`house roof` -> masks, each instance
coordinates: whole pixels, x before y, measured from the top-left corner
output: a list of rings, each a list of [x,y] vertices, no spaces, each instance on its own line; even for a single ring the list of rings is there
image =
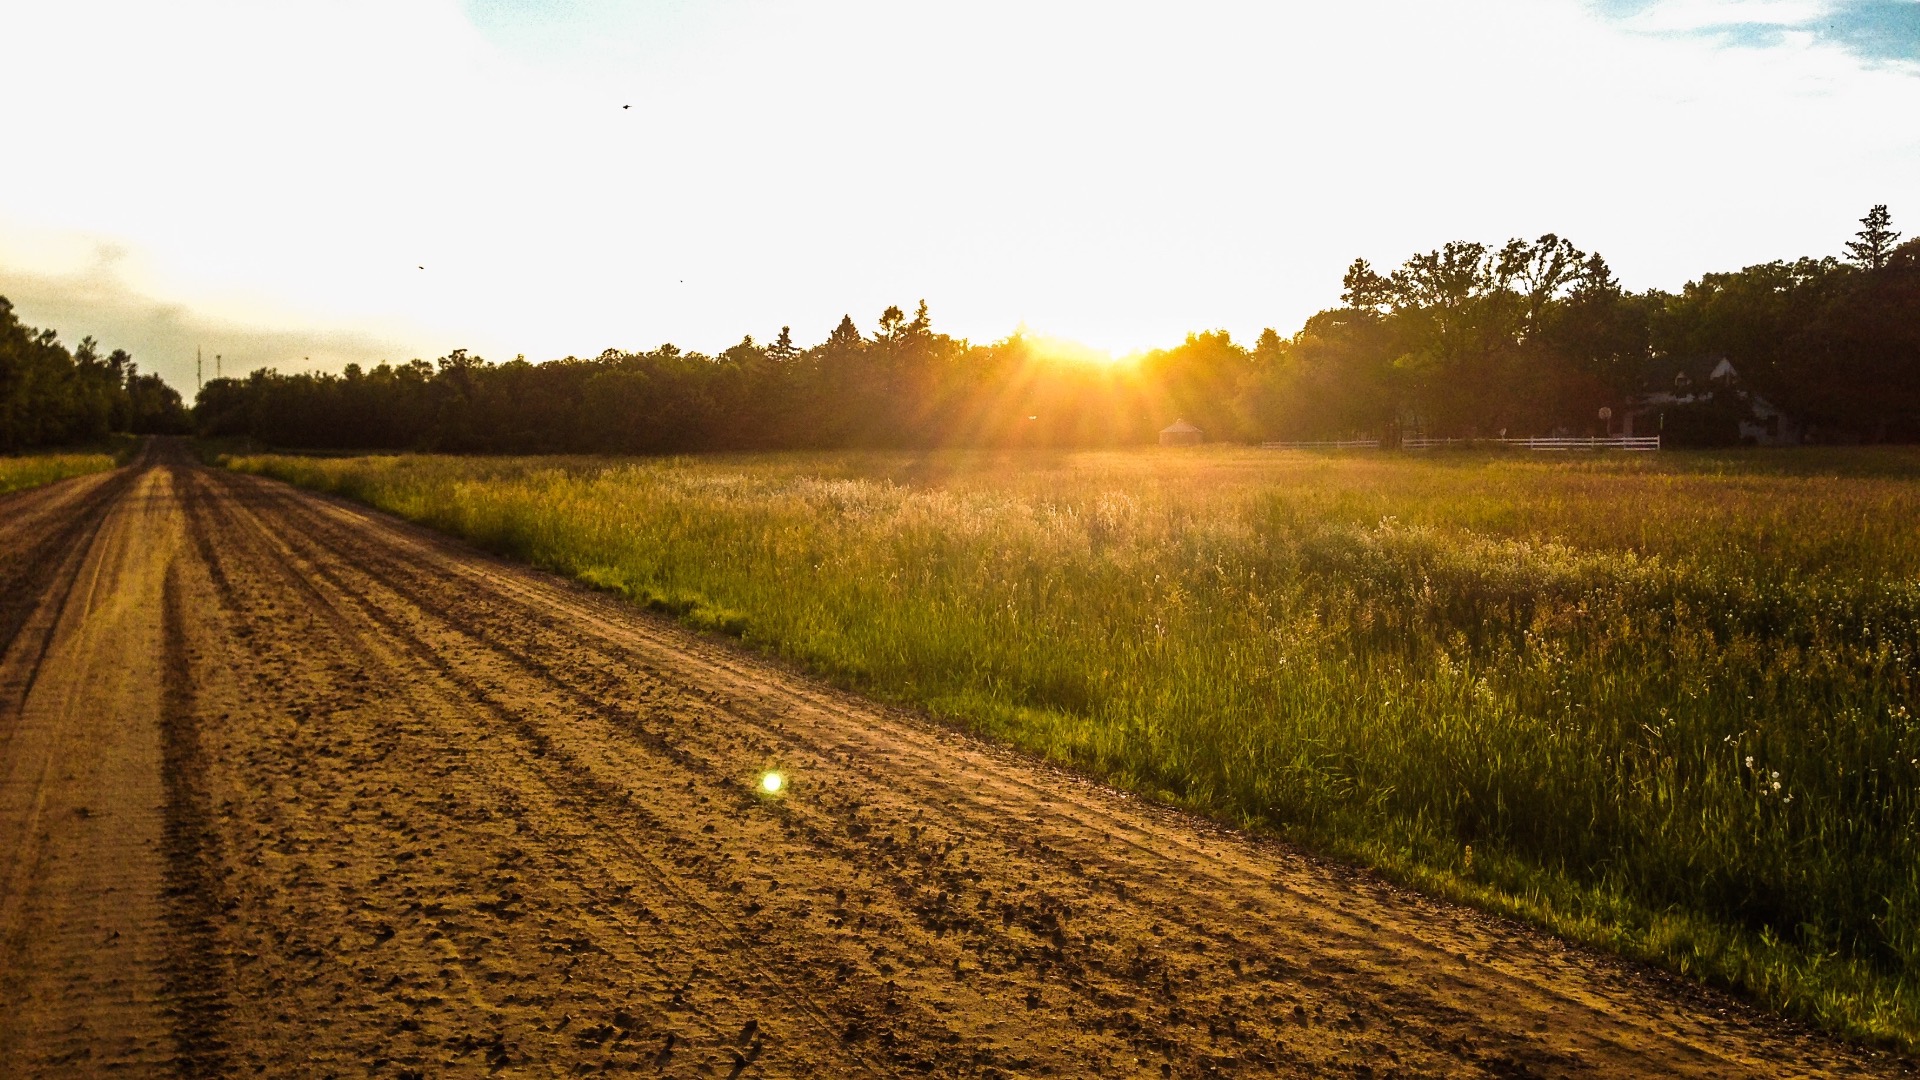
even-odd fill
[[[1177,419],[1174,423],[1163,429],[1160,434],[1171,434],[1202,433],[1200,429],[1182,419]]]
[[[1728,360],[1720,356],[1691,357],[1683,360],[1670,357],[1658,357],[1648,366],[1646,374],[1648,389],[1653,392],[1672,391],[1679,387],[1705,391],[1713,382],[1724,379],[1738,379],[1738,372]]]

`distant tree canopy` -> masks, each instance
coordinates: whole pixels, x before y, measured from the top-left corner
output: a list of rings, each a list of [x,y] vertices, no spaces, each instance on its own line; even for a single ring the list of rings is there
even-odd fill
[[[770,345],[747,338],[711,357],[670,346],[531,364],[523,358],[495,365],[459,349],[439,359],[313,375],[262,370],[205,385],[191,417],[201,434],[245,436],[282,447],[522,452],[665,452],[722,449],[975,446],[1101,446],[1146,442],[1175,418],[1186,418],[1216,440],[1313,439],[1414,430],[1458,437],[1593,431],[1600,408],[1619,409],[1670,383],[1675,366],[1727,358],[1739,373],[1740,395],[1758,394],[1821,438],[1920,440],[1920,240],[1901,244],[1886,206],[1874,206],[1840,258],[1777,262],[1701,277],[1676,293],[1623,291],[1604,259],[1552,234],[1497,246],[1461,241],[1412,257],[1385,275],[1359,259],[1344,274],[1341,306],[1315,314],[1290,338],[1268,328],[1248,347],[1215,330],[1117,366],[1065,355],[1023,335],[981,346],[935,331],[924,300],[912,313],[889,306],[868,335],[847,315],[821,344],[803,349],[783,327]],[[0,452],[95,439],[114,431],[177,432],[190,425],[178,394],[118,350],[103,358],[90,337],[69,351],[52,331],[26,328],[0,297]]]
[[[71,351],[58,342],[56,331],[28,328],[19,321],[9,300],[0,296],[0,453],[99,440],[114,432],[149,433],[185,433],[192,427],[181,396],[156,375],[140,373],[128,352],[117,349],[103,359],[93,338],[85,338]]]
[[[1300,437],[1329,437],[1401,423],[1431,431],[1465,435],[1539,431],[1586,423],[1600,405],[1631,393],[1631,371],[1648,353],[1644,305],[1621,290],[1604,261],[1551,234],[1532,242],[1514,240],[1499,249],[1462,241],[1410,258],[1391,275],[1379,275],[1363,260],[1352,264],[1344,278],[1343,308],[1319,313],[1267,365],[1264,428]]]
[[[1194,334],[1182,345],[1123,367],[1058,357],[1023,336],[981,347],[934,331],[924,302],[910,318],[897,306],[882,313],[875,333],[863,334],[847,316],[822,344],[801,349],[784,328],[770,346],[747,338],[714,356],[683,352],[671,344],[640,353],[609,350],[594,358],[491,364],[458,349],[435,362],[346,368],[340,375],[263,372],[207,383],[195,407],[201,430],[208,435],[246,435],[275,445],[335,449],[402,448],[499,452],[667,452],[689,450],[973,445],[1098,446],[1148,441],[1177,414],[1229,439],[1254,436],[1234,410],[1254,368],[1254,357],[1223,334]]]
[[[980,346],[935,331],[926,305],[887,308],[867,334],[848,316],[818,345],[802,349],[784,327],[770,345],[748,338],[712,357],[665,345],[647,352],[609,350],[594,358],[491,364],[460,349],[438,360],[322,374],[255,373],[206,385],[194,410],[201,430],[289,447],[522,452],[660,452],[726,449],[981,446],[1099,446],[1146,442],[1174,418],[1186,418],[1215,439],[1317,439],[1408,430],[1461,437],[1595,431],[1601,408],[1620,409],[1671,383],[1676,367],[1729,359],[1739,374],[1741,401],[1756,393],[1822,438],[1920,439],[1920,244],[1901,245],[1885,206],[1875,206],[1841,259],[1804,259],[1703,276],[1677,293],[1623,291],[1604,259],[1552,234],[1497,246],[1461,241],[1412,257],[1385,275],[1357,260],[1344,275],[1342,306],[1315,314],[1290,339],[1269,328],[1248,348],[1222,332],[1192,333],[1183,344],[1116,366],[1063,356],[1024,336]]]
[[[1676,367],[1720,359],[1732,361],[1743,391],[1758,394],[1824,438],[1876,440],[1920,438],[1920,242],[1896,247],[1885,206],[1872,210],[1849,249],[1852,265],[1830,258],[1771,263],[1702,277],[1676,293],[1624,293],[1603,261],[1552,235],[1495,248],[1460,242],[1411,259],[1384,277],[1359,260],[1346,272],[1342,308],[1319,313],[1290,341],[1274,343],[1277,363],[1262,364],[1255,427],[1291,438],[1322,438],[1409,424],[1436,434],[1464,436],[1590,430],[1602,406],[1616,409],[1666,385]]]
[[[1830,257],[1764,264],[1733,273],[1706,275],[1674,296],[1661,296],[1651,315],[1651,340],[1656,353],[1678,356],[1721,356],[1733,361],[1744,385],[1779,408],[1832,437],[1875,441],[1920,439],[1920,241],[1886,249],[1884,206],[1877,208],[1878,237],[1870,214],[1853,266]]]

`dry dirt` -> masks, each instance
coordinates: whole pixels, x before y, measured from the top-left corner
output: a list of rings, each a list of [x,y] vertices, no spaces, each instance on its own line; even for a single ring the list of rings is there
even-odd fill
[[[1711,993],[1130,798],[904,714],[872,705],[549,576],[507,564],[378,514],[262,480],[201,468],[163,444],[126,469],[0,498],[0,1067],[2,1075],[555,1076],[605,1071],[681,1077],[1058,1076],[1444,1076],[1906,1074],[1904,1062],[1808,1034]],[[792,778],[779,798],[756,790],[769,767]]]

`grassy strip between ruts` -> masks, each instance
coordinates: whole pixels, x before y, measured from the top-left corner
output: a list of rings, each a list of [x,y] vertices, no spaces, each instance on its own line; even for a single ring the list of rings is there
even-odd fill
[[[52,453],[0,458],[0,494],[39,486],[73,477],[112,469],[118,464],[114,455],[107,453]]]
[[[1840,1033],[1920,1049],[1920,678],[1920,453],[1885,451],[1584,458],[1335,456],[1211,449],[1023,456],[861,453],[663,460],[243,457],[231,466],[357,499],[789,657],[852,688],[915,707],[1150,795],[1380,868],[1393,876],[1727,988]]]

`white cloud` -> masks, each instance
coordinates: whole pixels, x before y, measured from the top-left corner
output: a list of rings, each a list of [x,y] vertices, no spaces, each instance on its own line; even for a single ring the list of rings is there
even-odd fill
[[[1833,10],[1834,3],[1809,0],[1664,0],[1648,6],[1624,22],[1633,29],[1651,32],[1688,32],[1733,25],[1800,26],[1825,16]]]

